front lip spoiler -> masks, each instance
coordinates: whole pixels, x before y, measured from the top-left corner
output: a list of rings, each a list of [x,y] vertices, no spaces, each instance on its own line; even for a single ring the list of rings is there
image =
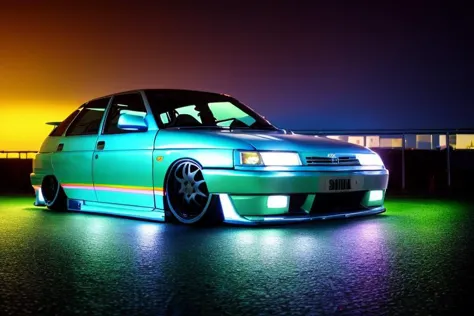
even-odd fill
[[[373,215],[383,213],[387,209],[383,206],[375,207],[368,209],[354,210],[349,212],[345,212],[329,214],[318,214],[278,216],[241,216],[236,212],[228,195],[226,194],[219,194],[224,217],[224,222],[229,224],[240,225],[268,225],[283,224],[323,220],[340,219]]]

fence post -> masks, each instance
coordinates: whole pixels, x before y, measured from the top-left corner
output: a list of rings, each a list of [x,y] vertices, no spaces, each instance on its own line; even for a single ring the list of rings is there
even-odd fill
[[[406,190],[405,189],[405,146],[406,140],[405,134],[402,134],[402,191]]]
[[[446,134],[446,144],[447,162],[447,180],[448,190],[451,186],[451,176],[450,161],[450,157],[451,153],[450,148],[450,136],[448,131]]]

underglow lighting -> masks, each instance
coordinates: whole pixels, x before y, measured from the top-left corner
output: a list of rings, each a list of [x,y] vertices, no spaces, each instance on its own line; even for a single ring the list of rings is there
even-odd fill
[[[264,221],[278,221],[285,220],[285,218],[283,217],[264,217]]]
[[[370,190],[369,201],[371,202],[378,201],[382,200],[383,196],[383,191],[381,190],[372,190],[371,192]]]
[[[36,193],[36,197],[35,204],[37,206],[43,206],[45,205],[45,201],[43,196],[41,188],[38,188]]]
[[[270,208],[286,208],[288,205],[288,197],[286,196],[269,196],[267,200],[267,207]]]

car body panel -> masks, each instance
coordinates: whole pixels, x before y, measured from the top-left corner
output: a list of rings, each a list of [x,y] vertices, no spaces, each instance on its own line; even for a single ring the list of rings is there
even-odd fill
[[[63,188],[67,196],[72,199],[82,199],[92,201],[97,201],[96,193],[90,185],[93,183],[92,176],[92,165],[94,149],[97,139],[97,135],[86,135],[82,136],[77,136],[61,137],[59,144],[63,144],[62,151],[55,151],[51,156],[51,158],[54,174]]]
[[[153,186],[153,144],[156,134],[156,130],[152,130],[147,132],[120,134],[100,135],[96,143],[102,142],[106,143],[103,149],[99,149],[95,146],[93,162],[93,184],[97,197],[97,202],[122,204],[153,208],[155,205],[154,190],[160,190],[159,186]]]
[[[288,134],[284,134],[280,132],[259,131],[237,132],[230,131],[232,132],[222,132],[221,135],[225,135],[228,139],[238,139],[246,142],[257,150],[268,151],[276,151],[315,152],[319,148],[324,148],[324,152],[342,153],[366,153],[370,151],[366,148],[348,143],[343,143],[339,141],[327,138],[317,137],[308,135]]]
[[[80,200],[69,199],[68,204],[68,210],[71,211],[83,212],[97,214],[101,214],[121,216],[125,217],[158,221],[165,221],[165,215],[164,211],[159,209],[147,207],[143,207],[132,205],[128,205],[112,203],[96,202]]]
[[[244,194],[285,194],[308,193],[329,193],[327,181],[331,179],[351,179],[354,188],[350,191],[386,189],[388,181],[388,171],[384,170],[374,171],[335,171],[329,172],[307,171],[302,170],[298,171],[247,171],[215,169],[204,169],[204,174],[210,193]]]

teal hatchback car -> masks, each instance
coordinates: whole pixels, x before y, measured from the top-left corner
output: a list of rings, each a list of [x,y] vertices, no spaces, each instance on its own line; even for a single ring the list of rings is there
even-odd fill
[[[101,213],[162,221],[168,220],[188,224],[220,222],[247,224],[280,223],[369,215],[384,212],[384,201],[389,175],[380,157],[368,148],[323,137],[299,135],[277,128],[263,117],[231,96],[207,92],[165,89],[146,89],[119,93],[95,99],[83,104],[63,121],[52,123],[54,129],[44,142],[34,160],[31,182],[36,194],[35,205],[61,210]]]

